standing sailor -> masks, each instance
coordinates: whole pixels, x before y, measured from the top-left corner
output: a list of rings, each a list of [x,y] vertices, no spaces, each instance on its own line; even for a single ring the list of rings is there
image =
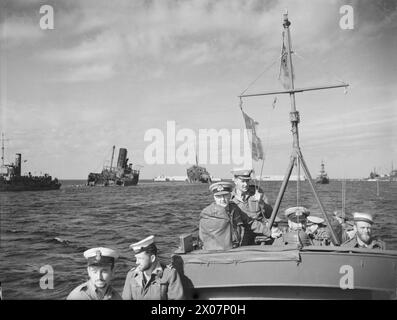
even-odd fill
[[[372,226],[374,222],[371,214],[365,213],[361,213],[357,212],[353,213],[354,227],[355,234],[353,238],[348,240],[341,245],[345,247],[360,248],[364,248],[385,250],[386,246],[384,242],[380,240],[372,238]]]
[[[153,235],[129,246],[134,251],[136,260],[137,267],[131,269],[127,274],[122,295],[123,300],[178,300],[183,299],[183,287],[178,272],[171,265],[163,266],[159,261],[157,254],[157,248],[154,242],[154,237]]]
[[[114,274],[115,261],[116,261],[119,255],[116,251],[108,248],[99,247],[90,249],[84,252],[84,256],[87,260],[89,280],[76,288],[68,295],[67,300],[121,300],[121,296],[114,290],[110,284]]]
[[[231,200],[234,203],[239,207],[246,219],[265,223],[271,216],[273,208],[267,203],[267,199],[262,190],[251,183],[251,176],[254,170],[250,169],[235,169],[232,170],[235,187],[232,193]],[[246,229],[242,241],[241,245],[251,245],[255,244],[255,237],[259,235],[250,229]]]

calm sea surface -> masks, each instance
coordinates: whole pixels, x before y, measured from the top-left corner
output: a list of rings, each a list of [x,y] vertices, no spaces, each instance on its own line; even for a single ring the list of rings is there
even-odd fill
[[[121,256],[116,266],[115,289],[121,293],[127,272],[134,264],[133,254],[128,246],[132,243],[152,234],[156,235],[161,261],[168,262],[170,255],[178,246],[178,236],[183,233],[198,233],[199,212],[213,200],[206,184],[168,183],[141,181],[138,186],[126,187],[85,187],[83,181],[62,181],[62,188],[56,191],[0,193],[1,233],[1,254],[0,277],[4,299],[64,299],[72,289],[86,280],[86,267],[83,252],[89,248],[99,246],[111,247],[119,250]],[[376,182],[348,181],[346,187],[346,212],[363,211],[374,213],[375,220],[374,233],[385,241],[390,249],[397,250],[397,183],[387,182],[380,182],[378,197]],[[321,199],[328,213],[341,209],[341,181],[331,181],[330,185],[316,185]],[[49,264],[54,269],[54,289],[40,289],[40,268]],[[319,215],[319,209],[311,193],[307,182],[302,182],[301,203],[310,209],[312,214]],[[282,210],[296,204],[296,183],[290,182],[279,212],[280,218]],[[281,182],[265,182],[263,186],[271,204],[274,204]]]

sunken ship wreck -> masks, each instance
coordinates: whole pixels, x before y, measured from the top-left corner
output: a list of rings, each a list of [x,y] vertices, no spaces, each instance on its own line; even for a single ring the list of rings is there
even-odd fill
[[[112,155],[111,159],[110,166],[104,166],[101,173],[89,173],[87,181],[88,186],[133,186],[138,184],[140,171],[138,167],[133,167],[132,163],[128,164],[127,149],[123,148],[120,148],[116,167],[113,167],[113,162],[114,156],[115,146],[113,146]]]

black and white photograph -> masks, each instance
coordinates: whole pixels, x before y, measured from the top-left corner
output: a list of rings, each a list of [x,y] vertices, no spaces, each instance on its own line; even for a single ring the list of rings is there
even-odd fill
[[[0,184],[0,300],[63,300],[66,307],[70,300],[150,300],[143,314],[156,317],[225,316],[231,319],[252,314],[251,300],[397,300],[397,0],[69,0],[0,0],[0,127],[1,151]]]

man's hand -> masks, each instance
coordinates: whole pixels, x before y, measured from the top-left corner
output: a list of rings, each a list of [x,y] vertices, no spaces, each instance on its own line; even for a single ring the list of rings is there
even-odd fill
[[[282,231],[277,227],[272,227],[271,230],[271,237],[275,239],[281,237],[282,235]]]

